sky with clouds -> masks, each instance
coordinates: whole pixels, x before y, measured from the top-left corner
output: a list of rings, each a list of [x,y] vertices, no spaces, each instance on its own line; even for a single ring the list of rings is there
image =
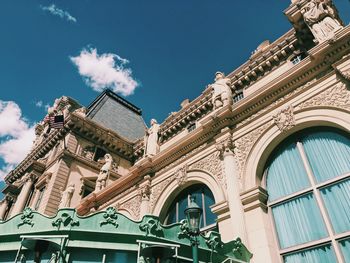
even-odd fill
[[[242,1],[222,0],[218,1],[208,0],[167,1],[159,0],[148,1],[138,0],[105,1],[89,0],[62,0],[58,1],[38,0],[1,0],[0,5],[1,58],[0,63],[0,179],[15,166],[30,149],[33,136],[35,123],[41,120],[54,100],[62,95],[71,96],[84,105],[88,105],[107,86],[141,108],[146,122],[155,117],[161,123],[171,112],[179,110],[181,101],[187,98],[192,99],[199,95],[214,78],[214,73],[218,70],[228,73],[247,60],[254,49],[266,39],[273,41],[292,27],[283,13],[291,1],[261,0]],[[346,0],[334,0],[345,23],[348,24],[350,19],[350,2]]]

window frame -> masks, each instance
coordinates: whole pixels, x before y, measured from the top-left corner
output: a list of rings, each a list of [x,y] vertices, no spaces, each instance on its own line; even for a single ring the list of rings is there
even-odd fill
[[[308,129],[293,135],[281,142],[275,149],[279,146],[284,145],[296,144],[299,153],[302,161],[302,164],[305,169],[307,177],[310,183],[310,186],[306,188],[285,196],[284,196],[272,201],[267,201],[268,212],[268,216],[272,226],[274,238],[278,248],[278,252],[280,257],[280,261],[284,263],[284,257],[288,255],[323,246],[330,244],[336,258],[340,262],[344,262],[344,257],[340,247],[340,242],[343,240],[350,239],[350,228],[348,231],[341,233],[336,233],[333,226],[328,212],[321,194],[320,190],[350,179],[350,172],[348,172],[322,182],[318,183],[312,169],[302,144],[303,137],[313,133],[315,134],[323,131],[332,132],[345,137],[350,140],[349,136],[342,131],[320,127],[322,129],[316,132]],[[272,211],[273,207],[285,203],[294,199],[310,193],[314,196],[318,208],[322,217],[328,236],[324,238],[308,242],[285,248],[281,248],[274,217]],[[263,173],[264,179],[264,184],[267,190],[268,166],[274,158],[275,152],[272,152],[265,165]]]

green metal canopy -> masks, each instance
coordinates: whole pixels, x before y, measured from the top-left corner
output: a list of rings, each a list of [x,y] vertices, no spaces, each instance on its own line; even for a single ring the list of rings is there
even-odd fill
[[[0,221],[0,263],[9,262],[32,262],[41,258],[41,262],[143,262],[147,262],[151,254],[160,259],[163,254],[162,262],[191,262],[191,247],[188,232],[188,226],[186,221],[166,226],[161,225],[158,217],[150,215],[144,216],[141,221],[136,222],[117,212],[112,206],[105,210],[83,217],[78,216],[75,209],[62,209],[53,217],[48,217],[27,208],[21,213],[6,221]],[[223,243],[218,232],[208,232],[205,236],[199,235],[199,261],[204,262],[249,262],[252,255],[242,243],[239,238],[227,243]]]

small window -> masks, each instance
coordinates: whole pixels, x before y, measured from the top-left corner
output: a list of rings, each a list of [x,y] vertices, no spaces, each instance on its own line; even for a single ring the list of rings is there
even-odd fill
[[[190,123],[187,128],[188,132],[191,132],[196,129],[196,123]]]
[[[238,93],[240,94],[236,94],[233,98],[233,101],[236,102],[237,102],[243,99],[244,98],[243,93]]]
[[[38,211],[36,210],[38,210],[42,200],[46,187],[45,186],[43,187],[39,190],[38,196],[39,195],[34,207],[34,210]]]
[[[104,157],[106,153],[106,151],[102,149],[97,147],[95,153],[94,157],[94,161],[96,161],[96,162],[100,159]]]
[[[303,56],[299,55],[295,57],[290,61],[295,65],[298,64],[302,59],[302,57]]]

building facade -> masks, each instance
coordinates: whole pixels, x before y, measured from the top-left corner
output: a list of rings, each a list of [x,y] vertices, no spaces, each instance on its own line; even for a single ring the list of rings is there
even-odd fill
[[[215,80],[193,101],[184,100],[178,112],[173,113],[160,125],[153,119],[148,130],[144,124],[140,109],[109,91],[104,92],[86,109],[67,96],[57,100],[50,114],[59,112],[65,116],[65,128],[48,131],[50,124],[43,122],[37,126],[37,138],[30,154],[5,179],[7,186],[3,191],[6,196],[1,204],[0,217],[5,220],[17,215],[27,207],[49,216],[55,216],[59,208],[72,207],[82,216],[113,207],[121,214],[133,220],[141,220],[146,215],[156,215],[164,226],[182,221],[190,196],[194,196],[203,210],[201,230],[204,235],[217,230],[223,242],[231,242],[239,237],[253,255],[250,262],[258,263],[331,262],[350,263],[350,26],[344,26],[332,1],[292,1],[285,13],[292,25],[291,29],[274,42],[265,41],[254,51],[249,60],[226,76],[220,72],[215,73]]]

